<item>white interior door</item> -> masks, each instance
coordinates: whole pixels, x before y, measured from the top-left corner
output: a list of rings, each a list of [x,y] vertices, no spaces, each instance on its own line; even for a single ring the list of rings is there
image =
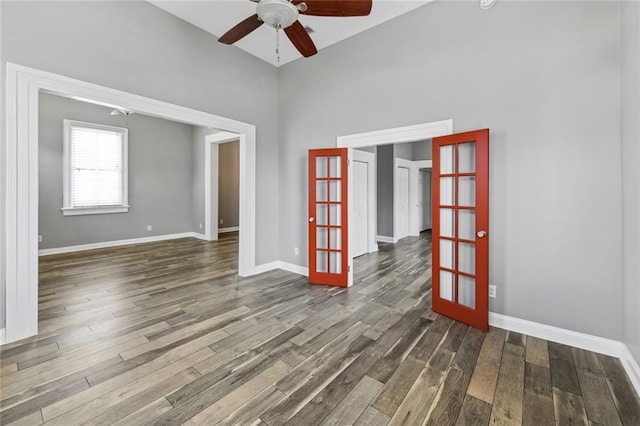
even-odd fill
[[[419,206],[420,228],[420,232],[431,228],[431,172],[427,170],[420,170],[418,183],[419,189]]]
[[[395,237],[399,240],[408,236],[409,232],[410,215],[409,214],[409,169],[404,167],[398,167],[397,172],[398,207],[398,218],[397,222],[398,226],[398,235]]]
[[[368,192],[368,163],[360,161],[353,161],[352,182],[353,193],[352,196],[352,226],[351,226],[353,249],[353,257],[358,257],[368,252]]]

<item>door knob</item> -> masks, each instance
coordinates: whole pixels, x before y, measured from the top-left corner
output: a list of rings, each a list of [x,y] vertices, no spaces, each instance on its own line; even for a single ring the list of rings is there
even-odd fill
[[[477,235],[480,239],[481,238],[485,237],[487,235],[486,231],[481,231],[483,230],[479,231],[478,230]]]
[[[313,223],[315,219],[314,217],[310,217],[309,220],[310,223]]]

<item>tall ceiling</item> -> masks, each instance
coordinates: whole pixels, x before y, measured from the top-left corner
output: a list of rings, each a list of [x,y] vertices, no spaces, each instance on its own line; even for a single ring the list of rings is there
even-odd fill
[[[320,17],[300,15],[299,19],[302,24],[312,29],[311,37],[319,50],[408,12],[433,0],[373,0],[371,15],[364,17],[350,17],[346,18]],[[256,13],[256,3],[249,0],[184,0],[180,1],[148,0],[152,4],[218,37],[246,18]],[[277,63],[276,48],[276,30],[266,25],[262,26],[234,44],[239,48],[275,66],[282,65],[302,57],[281,30],[280,34],[280,61]]]

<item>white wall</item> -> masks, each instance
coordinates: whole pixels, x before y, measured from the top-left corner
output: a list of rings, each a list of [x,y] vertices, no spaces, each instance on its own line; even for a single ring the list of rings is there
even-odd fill
[[[215,37],[183,21],[144,1],[85,2],[2,2],[1,33],[2,48],[0,65],[4,71],[6,61],[55,73],[253,124],[257,128],[256,227],[256,263],[260,264],[278,260],[278,225],[279,196],[278,179],[278,113],[273,101],[277,98],[277,70],[270,65],[236,48],[220,44]],[[0,287],[4,290],[5,272],[3,267]],[[0,228],[0,239],[4,245],[4,228]],[[0,151],[4,153],[4,131]],[[4,321],[4,313],[0,311],[0,323]],[[2,195],[2,213],[6,209]]]
[[[435,2],[323,50],[314,57],[282,66],[279,75],[279,96],[282,205],[281,224],[292,231],[280,239],[281,260],[306,266],[306,257],[292,257],[292,246],[306,247],[306,149],[335,146],[337,136],[452,118],[456,132],[487,127],[491,129],[490,282],[497,285],[497,298],[491,301],[491,311],[618,340],[622,339],[622,265],[620,143],[620,5],[616,2],[500,2],[488,11],[480,10],[476,2]]]
[[[636,359],[640,361],[640,169],[640,7],[640,3],[628,1],[622,3],[622,113],[622,150],[623,192],[624,278],[624,341]]]

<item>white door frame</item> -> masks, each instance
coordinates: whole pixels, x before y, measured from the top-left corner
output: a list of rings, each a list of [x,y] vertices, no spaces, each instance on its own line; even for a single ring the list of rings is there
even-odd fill
[[[434,137],[448,135],[453,133],[453,119],[443,120],[381,130],[341,136],[337,136],[336,147],[356,148],[391,144],[407,142],[414,142],[432,138]],[[351,247],[349,247],[349,257],[348,264],[350,272],[349,281],[349,285],[352,285],[353,275],[353,260]],[[351,181],[353,180],[349,178],[349,185],[348,194],[352,195]],[[348,221],[352,220],[349,216]],[[351,167],[348,172],[351,173]]]
[[[420,227],[419,208],[418,204],[419,200],[418,187],[419,172],[421,168],[432,168],[432,160],[419,160],[415,161],[412,161],[410,172],[410,202],[411,210],[414,212],[413,219],[410,223],[410,236],[420,236]]]
[[[255,211],[256,129],[254,125],[203,112],[52,73],[18,65],[8,62],[6,68],[6,95],[5,220],[4,260],[6,279],[6,296],[5,300],[6,330],[5,341],[10,342],[37,334],[38,326],[38,100],[40,90],[80,100],[91,100],[106,106],[124,108],[148,115],[204,127],[209,127],[237,133],[240,141],[240,207],[239,220],[242,231],[239,241],[239,275],[244,276],[255,275]]]
[[[376,208],[377,204],[376,193],[376,154],[359,150],[353,150],[352,160],[367,163],[368,167],[367,180],[367,252],[369,253],[377,251],[378,247],[376,239],[377,229],[377,213]],[[351,242],[349,247],[352,247]]]
[[[409,219],[407,236],[413,236],[414,224],[417,215],[415,209],[411,207],[414,205],[413,192],[417,193],[416,185],[417,181],[413,182],[413,162],[402,158],[394,157],[393,176],[394,180],[393,189],[393,215],[394,219],[393,228],[393,239],[395,243],[400,239],[399,232],[401,219],[400,216],[400,202],[398,173],[400,168],[408,169],[408,204],[407,206]]]
[[[219,145],[223,143],[235,141],[239,140],[239,134],[225,131],[205,136],[205,239],[209,241],[213,241],[218,239],[219,223],[218,219],[219,207],[219,181],[218,177],[219,163]],[[212,180],[212,176],[217,178]]]
[[[423,221],[424,217],[418,217],[418,224],[419,226],[418,231],[421,232],[431,227],[431,220],[432,222],[431,212],[429,212],[429,225],[427,228],[423,228]],[[422,172],[431,174],[432,166],[431,168],[425,167],[418,167],[418,178],[419,182],[421,179],[420,175]],[[431,200],[432,196],[432,190],[429,191],[429,196],[430,200],[429,203],[430,207],[432,204]],[[430,189],[431,189],[431,179],[428,179],[427,182]],[[420,195],[418,192],[418,199],[417,197],[418,203],[420,200]],[[418,189],[420,188],[420,184],[418,181]],[[423,181],[423,191],[425,184]],[[419,205],[418,209],[419,211],[421,207]],[[424,211],[423,214],[424,216]]]

